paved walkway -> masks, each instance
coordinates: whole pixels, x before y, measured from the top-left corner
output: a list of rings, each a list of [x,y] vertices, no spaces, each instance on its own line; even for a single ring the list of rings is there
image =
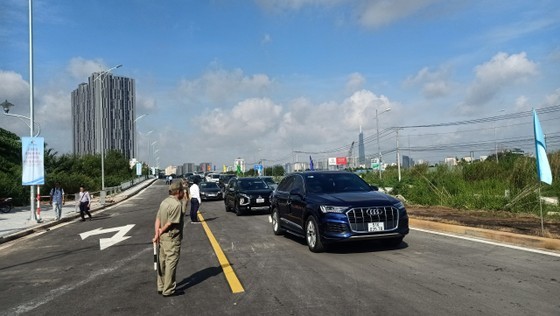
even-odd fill
[[[44,229],[62,222],[71,221],[80,217],[79,212],[78,203],[74,201],[66,201],[62,208],[62,218],[58,221],[55,220],[55,216],[53,208],[47,201],[41,202],[40,211],[40,217],[42,221],[39,223],[30,219],[31,214],[30,207],[17,207],[12,209],[10,213],[0,213],[0,244],[4,242],[18,238],[32,233],[35,231]],[[99,203],[98,197],[93,197],[90,211],[94,217],[95,212],[106,207],[113,205],[127,199],[153,183],[156,179],[148,179],[139,183],[132,187],[115,195],[107,196],[105,206]]]

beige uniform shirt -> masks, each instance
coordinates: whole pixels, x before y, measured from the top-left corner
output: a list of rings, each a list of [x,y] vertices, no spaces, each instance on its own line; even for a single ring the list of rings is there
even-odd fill
[[[169,196],[161,202],[157,215],[158,219],[159,217],[161,228],[168,222],[173,224],[169,229],[160,236],[160,238],[165,239],[173,239],[177,238],[182,239],[183,231],[184,218],[183,203],[172,196]]]

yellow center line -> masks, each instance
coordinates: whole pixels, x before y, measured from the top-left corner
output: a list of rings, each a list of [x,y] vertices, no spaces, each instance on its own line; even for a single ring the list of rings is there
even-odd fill
[[[221,267],[233,293],[241,293],[245,291],[239,280],[235,272],[231,266],[224,253],[204,219],[202,214],[198,213],[198,217],[201,222],[207,236],[210,242],[217,257]]]

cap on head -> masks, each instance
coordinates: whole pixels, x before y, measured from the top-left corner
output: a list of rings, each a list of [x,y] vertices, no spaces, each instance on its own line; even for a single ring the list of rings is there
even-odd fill
[[[178,181],[173,183],[169,186],[169,191],[175,191],[180,190],[182,189],[182,185],[181,182]]]

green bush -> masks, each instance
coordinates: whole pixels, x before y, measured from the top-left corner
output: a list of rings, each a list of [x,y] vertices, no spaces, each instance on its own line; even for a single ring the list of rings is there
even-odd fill
[[[560,196],[560,186],[558,182],[560,175],[560,151],[548,156],[553,176],[553,185],[539,183],[536,170],[536,163],[534,158],[513,154],[501,154],[497,163],[494,158],[470,163],[462,163],[458,166],[450,167],[446,165],[439,165],[432,167],[425,165],[415,166],[409,169],[401,170],[401,182],[398,181],[398,172],[395,167],[391,167],[384,171],[380,180],[378,172],[368,172],[362,175],[367,182],[381,187],[392,187],[392,195],[402,195],[411,204],[416,204],[428,206],[444,206],[462,209],[503,210],[524,213],[540,213],[540,204],[538,200],[538,191],[540,186],[542,196]],[[543,205],[544,210],[559,211],[559,206]]]

